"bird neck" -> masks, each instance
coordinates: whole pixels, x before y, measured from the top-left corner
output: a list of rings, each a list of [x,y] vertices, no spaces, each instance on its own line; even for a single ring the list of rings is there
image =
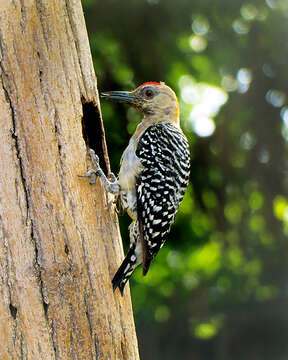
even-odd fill
[[[172,117],[171,114],[164,116],[165,115],[153,114],[145,115],[141,122],[138,125],[135,132],[132,137],[133,139],[137,139],[144,133],[147,128],[158,123],[163,122],[167,122],[172,123],[172,124],[180,129],[179,113],[177,113],[177,116]]]

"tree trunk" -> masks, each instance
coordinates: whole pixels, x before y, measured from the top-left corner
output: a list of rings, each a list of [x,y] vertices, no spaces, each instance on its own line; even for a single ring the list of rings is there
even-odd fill
[[[0,359],[122,359],[139,359],[129,292],[127,288],[123,299],[117,290],[113,295],[111,279],[123,257],[118,224],[113,198],[106,194],[99,180],[92,187],[86,179],[77,178],[77,174],[83,174],[92,165],[87,154],[87,146],[93,147],[100,157],[100,163],[107,173],[109,168],[95,78],[80,0],[1,0],[0,5],[0,194]]]

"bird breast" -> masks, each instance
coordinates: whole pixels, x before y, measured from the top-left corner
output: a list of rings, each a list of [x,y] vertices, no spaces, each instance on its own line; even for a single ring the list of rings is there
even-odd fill
[[[128,146],[125,150],[122,156],[120,169],[119,176],[119,181],[122,191],[127,192],[131,192],[135,193],[136,178],[140,173],[143,167],[139,159],[135,154],[138,141],[135,139],[131,139]]]

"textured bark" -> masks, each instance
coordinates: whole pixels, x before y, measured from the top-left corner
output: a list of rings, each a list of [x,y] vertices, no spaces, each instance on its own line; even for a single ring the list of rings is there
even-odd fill
[[[111,196],[106,194],[99,180],[92,187],[87,180],[76,177],[92,166],[87,153],[87,145],[93,147],[100,156],[100,163],[107,173],[109,167],[95,78],[80,0],[0,0],[0,243],[0,359],[139,359],[129,291],[126,289],[124,298],[112,291],[111,279],[123,256],[117,218]]]

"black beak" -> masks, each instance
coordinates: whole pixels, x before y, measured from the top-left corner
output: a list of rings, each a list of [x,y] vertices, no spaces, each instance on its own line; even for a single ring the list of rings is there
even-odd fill
[[[111,92],[107,92],[101,93],[101,97],[112,101],[120,102],[132,104],[135,102],[135,96],[132,92],[124,91],[109,91]]]

